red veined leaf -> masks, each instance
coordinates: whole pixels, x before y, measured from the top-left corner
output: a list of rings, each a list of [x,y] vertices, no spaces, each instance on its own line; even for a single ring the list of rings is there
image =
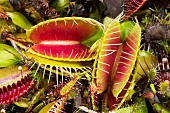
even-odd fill
[[[141,7],[142,7],[147,0],[125,0],[125,6],[124,4],[125,8],[124,9],[125,13],[125,17],[123,18],[127,19],[133,14]]]
[[[111,71],[114,65],[115,60],[116,56],[116,52],[118,49],[119,45],[121,45],[121,30],[119,20],[115,20],[112,22],[112,26],[113,26],[110,30],[110,25],[108,28],[102,41],[101,49],[99,53],[99,57],[97,59],[97,69],[95,74],[93,74],[97,76],[93,78],[96,78],[96,83],[98,91],[96,92],[101,93],[107,89],[108,87],[109,82],[111,78]]]
[[[126,37],[126,41],[122,43],[122,45],[118,48],[121,48],[122,49],[118,51],[117,55],[121,55],[116,57],[119,57],[118,61],[116,65],[116,73],[113,69],[112,73],[112,76],[114,76],[112,83],[112,92],[115,97],[117,97],[123,88],[127,83],[131,73],[132,73],[133,67],[134,69],[135,62],[137,58],[138,53],[140,45],[141,37],[141,31],[140,27],[138,23],[136,23],[133,28],[130,32],[128,36]],[[122,48],[120,47],[123,46]],[[131,24],[130,22],[129,24]],[[128,27],[127,28],[128,30]]]
[[[97,71],[93,71],[94,77],[93,82],[96,84],[97,88],[96,87],[97,91],[98,94],[102,93],[107,90],[108,94],[109,97],[113,97],[114,98],[109,98],[108,102],[107,100],[105,101],[109,103],[109,106],[110,110],[120,106],[127,96],[129,91],[128,90],[133,87],[134,78],[131,74],[134,67],[137,56],[139,49],[141,39],[141,30],[138,23],[134,23],[130,21],[125,22],[121,24],[120,24],[119,20],[113,20],[113,21],[108,27],[103,39],[102,38],[102,43],[98,58],[96,58],[96,61],[94,65],[97,69],[93,69]],[[112,101],[113,99],[113,102],[109,102]]]

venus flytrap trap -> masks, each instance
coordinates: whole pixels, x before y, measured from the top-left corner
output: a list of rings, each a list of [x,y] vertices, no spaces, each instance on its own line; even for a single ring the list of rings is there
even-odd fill
[[[4,105],[8,104],[7,105],[14,101],[18,100],[17,99],[31,88],[33,83],[29,75],[30,70],[28,70],[28,68],[23,66],[22,70],[18,70],[18,65],[14,65],[16,66],[9,66],[5,68],[0,68],[0,74],[1,72],[0,81],[1,85],[0,86],[0,104],[6,104]]]
[[[93,60],[96,54],[96,52],[90,52],[90,46],[103,35],[103,25],[98,22],[94,20],[89,18],[75,17],[66,17],[64,18],[60,18],[48,20],[38,24],[30,29],[26,31],[27,37],[29,37],[27,41],[31,41],[34,45],[32,46],[27,50],[23,53],[28,59],[32,59],[32,57],[35,61],[32,66],[32,68],[34,64],[38,64],[37,72],[41,65],[44,69],[44,72],[43,77],[48,66],[50,67],[49,69],[50,73],[49,76],[51,76],[52,68],[55,67],[57,72],[56,71],[56,76],[58,76],[58,72],[59,70],[62,74],[63,77],[64,73],[70,73],[70,77],[72,72],[75,73],[79,70],[85,71],[90,69],[90,67],[84,63]],[[25,47],[22,43],[18,42],[17,43],[17,39],[14,40],[12,38],[8,40],[12,40],[18,45],[22,48],[26,49],[28,47]]]
[[[157,73],[157,72],[156,68],[158,67],[158,63],[155,55],[151,52],[143,50],[140,50],[139,53],[137,60],[136,66],[135,71],[136,69],[137,78],[135,79],[139,79],[145,76],[149,76],[147,77],[151,80],[155,79],[155,77]]]
[[[67,96],[66,96],[62,97],[62,98],[57,100],[57,101],[52,102],[48,104],[42,109],[41,110],[39,113],[59,113],[63,112],[62,109],[63,109],[67,99]]]
[[[96,59],[94,63],[93,74],[91,88],[93,92],[92,97],[93,105],[93,109],[101,111],[100,104],[98,107],[97,103],[101,103],[97,99],[99,95],[102,97],[102,111],[106,112],[108,112],[104,110],[112,111],[119,108],[123,103],[126,99],[128,95],[130,90],[133,89],[135,77],[133,74],[132,70],[133,70],[138,53],[141,39],[141,31],[138,22],[129,21],[121,23],[120,22],[119,17],[118,19],[114,19],[108,27],[102,39],[102,43],[100,48],[99,49],[98,57]]]
[[[135,12],[139,10],[139,8],[140,8],[144,5],[147,0],[125,0],[124,5],[124,11],[125,15],[124,13],[124,19],[127,19],[132,16]]]

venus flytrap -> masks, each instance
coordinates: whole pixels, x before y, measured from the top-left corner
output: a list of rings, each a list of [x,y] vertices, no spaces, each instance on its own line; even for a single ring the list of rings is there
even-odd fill
[[[103,31],[103,25],[98,22],[94,20],[89,18],[75,17],[66,17],[64,18],[60,18],[48,20],[38,24],[30,29],[25,31],[28,38],[28,40],[32,42],[34,45],[24,52],[23,54],[29,59],[33,58],[35,60],[34,64],[37,63],[38,65],[37,71],[41,65],[42,66],[43,66],[45,72],[47,66],[51,66],[49,70],[51,74],[52,68],[52,67],[56,67],[56,71],[59,71],[66,72],[66,69],[70,71],[71,71],[72,69],[75,74],[77,70],[88,70],[91,68],[83,63],[86,62],[90,61],[95,58],[96,52],[91,52],[89,51],[90,47],[95,41],[101,37],[102,37]],[[28,47],[26,47],[16,39],[15,40],[11,39],[8,40],[14,41],[22,48],[26,49]],[[72,72],[67,72],[70,73]]]
[[[157,73],[156,69],[158,65],[158,63],[155,55],[151,52],[143,50],[140,50],[139,53],[137,60],[136,70],[137,78],[138,79],[142,78],[144,76],[148,76],[149,79],[152,80],[154,79]]]
[[[22,69],[23,70],[18,70],[18,66],[20,65],[15,65],[13,66],[9,66],[4,68],[0,68],[0,74],[1,72],[0,77],[0,104],[8,105],[12,102],[17,100],[17,99],[31,88],[33,83],[29,75],[30,71],[29,69],[28,71],[28,67],[23,66]]]
[[[127,21],[127,22],[120,23],[119,17],[118,19],[114,19],[108,27],[101,42],[101,46],[98,51],[99,51],[98,56],[95,61],[94,64],[93,74],[91,88],[93,92],[92,96],[93,108],[93,109],[97,110],[101,110],[101,109],[97,104],[97,100],[99,104],[100,103],[97,99],[99,95],[102,97],[102,111],[106,112],[107,110],[112,111],[119,108],[127,98],[130,91],[134,87],[134,83],[135,77],[133,72],[132,71],[134,67],[137,57],[139,49],[141,37],[141,31],[138,22]]]

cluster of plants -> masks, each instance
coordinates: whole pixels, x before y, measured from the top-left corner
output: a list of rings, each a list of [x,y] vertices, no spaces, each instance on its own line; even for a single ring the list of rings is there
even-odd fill
[[[105,0],[0,0],[0,113],[58,113],[62,112],[71,113],[79,113],[83,112],[94,113],[107,113],[111,112],[120,113],[124,112],[129,113],[170,113],[170,61],[169,57],[170,51],[170,4],[169,0],[121,0],[120,4],[116,0],[117,6],[122,6],[122,8],[110,8],[109,4],[113,1]],[[121,12],[116,16],[110,12]],[[117,7],[114,3],[113,7]]]

